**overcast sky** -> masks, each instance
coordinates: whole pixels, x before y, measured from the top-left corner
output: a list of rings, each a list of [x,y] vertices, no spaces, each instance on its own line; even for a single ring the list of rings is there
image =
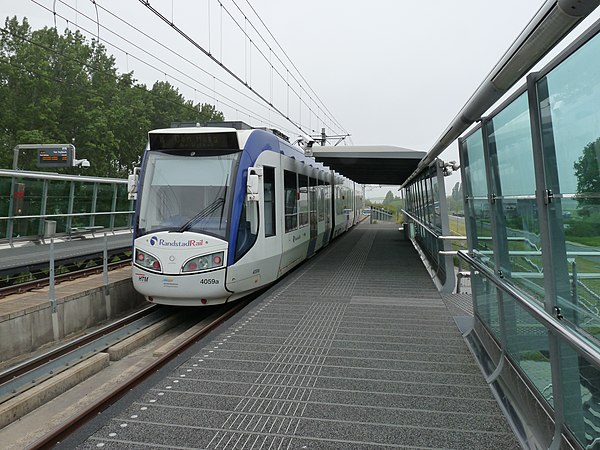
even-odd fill
[[[355,145],[383,144],[428,151],[496,63],[543,4],[544,0],[433,0],[426,2],[402,0],[248,0],[222,0],[223,10],[217,0],[154,0],[150,3],[197,43],[207,49],[240,77],[308,132],[318,133],[323,123],[302,104],[261,58],[260,51],[273,62],[278,55],[287,65],[278,69],[288,77],[304,78],[316,96],[290,84],[319,115],[314,102],[320,99],[334,118],[351,136],[350,142]],[[291,123],[246,97],[251,94],[205,55],[161,21],[138,1],[97,0],[100,30],[95,22],[96,10],[88,0],[58,1],[56,5],[58,29],[83,27],[82,32],[90,37],[98,35],[116,58],[121,72],[133,70],[137,79],[151,86],[154,80],[166,80],[177,86],[182,94],[195,101],[215,102],[229,120],[243,120],[252,125],[264,126],[264,121],[270,121],[287,133],[297,136],[301,133]],[[54,26],[53,0],[2,1],[0,7],[1,16],[27,16],[33,27]],[[251,5],[298,69],[298,75],[252,11]],[[253,39],[252,46],[229,17],[230,12]],[[441,157],[447,160],[458,159],[454,143]],[[146,38],[129,26],[134,25],[151,36]],[[371,195],[384,195],[389,188],[371,191]],[[188,74],[189,78],[162,64],[168,64]],[[121,39],[127,38],[144,50],[138,49]],[[222,81],[245,93],[241,94],[225,86]],[[585,23],[590,23],[599,15],[595,13]],[[245,110],[258,111],[252,117]],[[158,68],[153,69],[139,59]],[[164,47],[151,40],[156,38]],[[262,43],[261,36],[269,43]]]

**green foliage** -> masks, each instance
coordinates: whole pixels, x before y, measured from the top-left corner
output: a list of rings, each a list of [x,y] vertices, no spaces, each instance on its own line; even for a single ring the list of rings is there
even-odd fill
[[[590,143],[584,147],[582,156],[574,164],[575,174],[577,178],[577,194],[585,195],[591,193],[596,193],[600,191],[600,174],[598,160],[600,153],[600,137],[595,141]],[[578,213],[582,216],[590,215],[593,209],[597,209],[598,204],[596,198],[588,198],[583,196],[577,199],[578,205]]]
[[[13,149],[17,144],[36,143],[75,143],[78,159],[87,158],[92,166],[85,174],[100,176],[124,177],[140,162],[149,129],[169,127],[172,121],[194,122],[201,123],[224,120],[223,114],[208,104],[194,104],[183,97],[175,87],[165,82],[156,82],[150,91],[135,80],[132,73],[118,74],[114,57],[107,54],[105,47],[94,40],[90,42],[78,31],[67,30],[60,36],[54,27],[33,31],[25,18],[21,24],[16,17],[6,19],[4,28],[0,30],[0,124],[0,168],[12,168]],[[36,170],[34,154],[23,152],[19,159],[19,169]],[[66,173],[77,173],[75,169],[60,169]]]
[[[392,192],[393,191],[388,191],[383,202],[383,205],[388,205],[394,200],[394,196]]]
[[[464,213],[464,208],[462,188],[460,182],[456,182],[452,190],[451,196],[447,197],[447,204],[449,214],[458,213]]]
[[[384,202],[380,204],[373,204],[373,206],[382,209],[386,210],[392,214],[397,214],[400,210],[404,208],[404,204],[405,204],[404,200],[400,197],[395,196],[391,190],[387,192]],[[372,204],[369,201],[368,204]]]

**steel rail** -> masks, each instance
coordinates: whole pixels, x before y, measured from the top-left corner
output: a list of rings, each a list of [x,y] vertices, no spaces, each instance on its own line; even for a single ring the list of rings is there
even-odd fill
[[[118,320],[103,327],[39,355],[22,362],[10,368],[0,372],[0,397],[3,401],[9,390],[15,393],[25,384],[33,388],[33,382],[44,377],[44,366],[50,363],[58,364],[67,367],[72,365],[72,361],[65,361],[64,357],[78,350],[83,349],[88,345],[110,335],[146,317],[160,309],[159,305],[152,305]],[[80,362],[79,354],[69,359]],[[97,347],[94,351],[99,352],[104,349]],[[149,326],[157,320],[144,325]],[[144,328],[143,324],[139,324],[140,328]]]
[[[236,301],[233,306],[227,304],[219,311],[213,314],[204,320],[205,326],[170,350],[164,355],[125,383],[92,404],[78,415],[54,430],[28,447],[30,449],[51,449],[57,444],[118,400],[184,350],[190,346],[197,340],[211,331],[244,308],[255,297],[251,297],[245,300]]]

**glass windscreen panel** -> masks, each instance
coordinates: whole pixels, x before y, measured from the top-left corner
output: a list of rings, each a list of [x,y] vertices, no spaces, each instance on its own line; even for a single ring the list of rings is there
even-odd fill
[[[542,255],[540,232],[535,195],[535,176],[530,121],[527,94],[523,93],[490,120],[487,127],[490,153],[496,156],[498,167],[498,189],[495,205],[498,209],[499,223],[505,226],[505,247],[508,254],[501,258],[503,274],[517,285],[536,298],[543,300],[544,296]]]
[[[161,230],[205,232],[225,239],[231,200],[234,172],[241,153],[199,152],[194,151],[174,152],[150,151],[147,155],[142,188],[138,230],[140,234]]]
[[[563,260],[557,264],[557,302],[565,317],[574,326],[600,339],[600,107],[600,35],[597,35],[538,82],[539,105],[542,124],[543,148],[548,189],[552,191],[553,200],[549,207],[549,220],[555,258]]]
[[[494,250],[494,244],[492,240],[491,214],[489,206],[485,158],[482,133],[480,129],[463,141],[462,148],[467,206],[468,210],[465,214],[465,220],[470,221],[467,228],[469,241],[469,245],[473,251],[474,256],[490,267],[494,266],[493,254]]]

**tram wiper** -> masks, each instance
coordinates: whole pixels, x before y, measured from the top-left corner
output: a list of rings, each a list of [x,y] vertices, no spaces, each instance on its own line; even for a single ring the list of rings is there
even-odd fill
[[[209,216],[213,213],[222,205],[224,205],[225,201],[224,197],[219,197],[209,205],[198,213],[193,217],[181,226],[176,232],[183,232],[189,230],[193,224]]]

